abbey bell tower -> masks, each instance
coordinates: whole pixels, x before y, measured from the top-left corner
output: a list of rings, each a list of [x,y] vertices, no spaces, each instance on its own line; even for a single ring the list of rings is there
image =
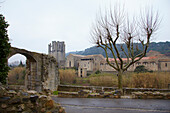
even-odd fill
[[[65,45],[64,41],[60,42],[59,41],[55,42],[57,41],[51,41],[53,42],[49,44],[48,47],[48,54],[54,56],[57,60],[59,68],[60,67],[64,67],[65,65]]]

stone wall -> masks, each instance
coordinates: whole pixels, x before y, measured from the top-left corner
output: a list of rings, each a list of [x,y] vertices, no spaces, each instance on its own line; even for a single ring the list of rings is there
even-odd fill
[[[121,94],[120,90],[114,87],[104,87],[86,86],[78,86],[60,85],[58,89],[58,97],[71,98],[115,98],[113,99],[122,98],[128,98],[145,99],[170,99],[170,89],[161,89],[143,88],[123,88],[123,94]]]
[[[45,92],[40,94],[35,91],[16,90],[10,90],[7,88],[6,88],[0,84],[0,113],[65,113],[65,111],[63,107],[58,103],[55,103],[51,98],[49,95],[50,93]],[[43,95],[44,94],[46,95]]]
[[[44,54],[28,51],[23,49],[19,49],[17,48],[11,47],[10,51],[11,51],[8,57],[9,58],[14,55],[18,53],[23,55],[27,58],[26,65],[26,69],[25,84],[25,88],[29,90],[35,90],[39,92],[43,91],[44,89],[48,89],[53,90],[53,91],[57,89],[57,85],[60,84],[60,81],[58,73],[58,68],[56,59],[52,56]]]
[[[77,92],[81,90],[89,90],[93,91],[91,90],[96,90],[97,93],[99,93],[103,91],[106,92],[110,92],[118,89],[115,87],[107,87],[91,86],[81,86],[65,85],[59,85],[58,87],[58,91],[74,92]],[[132,92],[138,92],[138,91],[142,92],[147,91],[151,91],[153,92],[158,91],[162,93],[166,93],[170,92],[170,89],[163,89],[147,88],[123,88],[123,94],[127,95],[128,94],[132,94]]]

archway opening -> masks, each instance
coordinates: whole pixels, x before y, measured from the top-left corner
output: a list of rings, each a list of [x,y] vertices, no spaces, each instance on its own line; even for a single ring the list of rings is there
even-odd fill
[[[26,68],[26,61],[27,59],[24,55],[20,54],[16,54],[12,56],[8,59],[8,65],[10,69],[8,73],[8,84],[11,85],[23,85],[25,84]]]

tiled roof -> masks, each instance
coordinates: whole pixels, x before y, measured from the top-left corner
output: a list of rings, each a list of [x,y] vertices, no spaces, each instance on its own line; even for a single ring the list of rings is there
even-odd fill
[[[72,54],[68,54],[70,55],[78,57],[86,57],[84,55]]]
[[[152,59],[156,59],[158,57],[144,57],[140,60],[147,60]],[[115,61],[115,60],[114,58],[109,58],[109,61]],[[126,61],[128,59],[126,58],[120,58],[124,61]],[[116,60],[118,60],[120,59],[117,58]],[[106,58],[105,59],[106,61]],[[129,58],[129,60],[130,60],[130,59]]]

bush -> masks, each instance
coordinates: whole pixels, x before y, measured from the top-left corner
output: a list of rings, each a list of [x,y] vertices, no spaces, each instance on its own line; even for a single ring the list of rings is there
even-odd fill
[[[53,94],[54,95],[58,95],[58,91],[54,91]]]
[[[135,72],[139,73],[144,72],[148,72],[148,71],[145,67],[144,65],[139,65],[141,66],[137,66],[134,71]]]
[[[76,76],[76,71],[73,69],[59,69],[59,73],[60,79],[61,84],[71,84],[75,83],[77,75]]]
[[[98,69],[95,73],[96,74],[100,74],[101,73]]]
[[[146,72],[148,73],[138,73],[138,74],[136,73],[132,74],[132,78],[130,82],[132,84],[129,84],[129,87],[142,88],[166,88],[168,87],[168,83],[170,83],[170,73],[168,72],[156,72],[152,73]]]
[[[90,85],[93,86],[103,86],[112,87],[110,86],[114,87],[112,86],[117,86],[117,76],[112,74],[107,73],[103,73],[101,74],[96,74],[92,75],[89,77]]]
[[[18,85],[23,85],[25,80],[26,71],[25,67],[17,67],[13,68],[13,69],[9,71],[8,75],[8,79],[9,83],[8,84],[16,85],[20,84]]]

